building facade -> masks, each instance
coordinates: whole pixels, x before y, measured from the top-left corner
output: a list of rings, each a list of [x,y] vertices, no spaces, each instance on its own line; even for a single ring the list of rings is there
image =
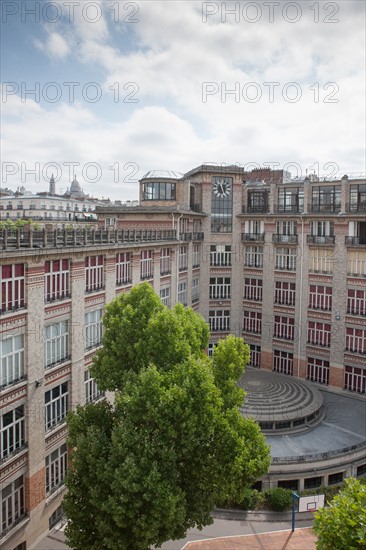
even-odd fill
[[[149,281],[168,307],[180,302],[200,312],[210,325],[211,336],[208,354],[220,339],[229,334],[241,335],[250,346],[252,366],[309,381],[334,391],[363,397],[366,390],[366,289],[366,181],[343,178],[339,181],[291,180],[288,174],[266,170],[244,173],[241,168],[203,165],[183,175],[169,172],[150,172],[141,180],[138,205],[96,207],[99,229],[84,228],[0,231],[1,334],[0,347],[1,371],[0,394],[1,436],[0,481],[2,499],[0,545],[11,550],[29,548],[60,518],[64,479],[67,472],[66,413],[77,406],[103,397],[88,369],[102,336],[101,320],[106,303],[141,281]],[[357,473],[366,473],[366,461],[357,456]],[[329,466],[332,473],[337,466],[335,462]]]

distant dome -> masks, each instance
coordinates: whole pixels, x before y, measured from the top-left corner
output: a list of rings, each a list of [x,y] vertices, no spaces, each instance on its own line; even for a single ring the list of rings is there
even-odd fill
[[[79,183],[76,178],[76,176],[75,176],[70,188],[70,196],[79,197],[83,197],[84,195]]]
[[[180,172],[168,170],[151,170],[144,175],[142,179],[154,178],[169,179],[180,179],[184,177],[184,174]]]

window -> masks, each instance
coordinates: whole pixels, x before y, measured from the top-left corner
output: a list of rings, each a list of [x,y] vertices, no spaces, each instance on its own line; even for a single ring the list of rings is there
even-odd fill
[[[330,236],[333,237],[334,235],[334,223],[330,221],[310,221],[311,236],[316,237],[315,242],[323,243],[326,242],[326,238]]]
[[[67,468],[67,447],[65,442],[63,445],[51,453],[50,455],[46,456],[46,495],[52,494],[56,489],[62,485],[66,476]]]
[[[244,311],[244,317],[243,330],[248,332],[257,333],[261,333],[262,325],[262,313],[257,311]]]
[[[85,259],[86,286],[86,292],[90,292],[101,289],[103,288],[104,278],[104,264],[102,254],[97,256],[87,256]]]
[[[352,250],[348,252],[348,274],[355,276],[366,276],[366,251],[362,250],[358,251]]]
[[[161,275],[171,274],[171,252],[170,248],[162,248],[160,252],[160,271]]]
[[[319,477],[305,478],[304,481],[304,489],[311,489],[320,487],[322,484],[322,477],[318,476]]]
[[[299,480],[297,479],[293,479],[295,480],[279,480],[277,486],[282,488],[294,491],[298,491],[299,485]]]
[[[209,343],[208,346],[207,354],[209,358],[211,358],[213,357],[213,353],[216,346],[217,346],[217,342],[213,343]]]
[[[366,370],[359,367],[345,366],[345,380],[344,385],[345,389],[346,389],[360,393],[366,393]]]
[[[188,249],[187,245],[184,245],[179,247],[179,256],[178,260],[179,264],[179,271],[186,271],[188,267]]]
[[[176,200],[176,183],[155,182],[153,183],[144,183],[144,200]]]
[[[178,302],[184,305],[185,307],[187,304],[187,283],[185,282],[180,282],[178,285]]]
[[[366,329],[353,328],[347,327],[346,330],[346,350],[357,353],[366,354]]]
[[[192,267],[195,268],[199,267],[200,266],[201,252],[201,245],[199,244],[193,244],[192,259]]]
[[[231,245],[210,245],[210,266],[225,267],[231,266]]]
[[[328,361],[321,359],[313,358],[309,357],[307,364],[307,371],[306,378],[311,381],[320,383],[328,385],[329,383],[329,368],[330,366]]]
[[[339,473],[330,474],[328,477],[328,485],[330,485],[342,483],[344,475],[344,472],[337,472]]]
[[[286,339],[290,340],[294,340],[294,336],[295,322],[294,318],[285,317],[276,315],[274,319],[274,337]]]
[[[160,297],[164,306],[170,307],[170,287],[165,287],[160,290]]]
[[[64,516],[64,512],[62,506],[60,505],[51,515],[49,518],[49,530],[50,530],[58,524]]]
[[[268,209],[268,192],[263,190],[261,191],[248,191],[248,212],[253,213],[267,213]]]
[[[244,291],[244,299],[249,300],[258,301],[262,301],[262,297],[263,283],[261,279],[245,278]]]
[[[140,279],[143,280],[148,279],[153,277],[153,254],[152,250],[145,250],[141,252],[140,261]]]
[[[366,212],[366,184],[361,184],[359,185],[350,185],[350,211],[355,213],[360,212]]]
[[[261,346],[253,344],[249,344],[250,350],[250,365],[253,367],[260,368],[261,364]]]
[[[231,281],[230,277],[210,277],[209,296],[210,299],[230,299],[231,295]]]
[[[127,284],[131,283],[132,279],[131,266],[132,259],[132,255],[129,251],[124,253],[118,253],[116,256],[116,284],[119,285]]]
[[[3,413],[0,419],[1,443],[0,452],[1,450],[0,458],[1,460],[14,454],[25,446],[25,405],[21,405],[7,412]]]
[[[19,335],[17,336],[4,336],[2,340],[0,338],[0,352],[1,370],[0,387],[4,387],[8,385],[19,381],[25,378],[24,371],[24,335]]]
[[[51,260],[45,262],[45,298],[46,302],[63,299],[69,296],[70,288],[70,279],[69,260],[65,259],[66,260]]]
[[[304,194],[302,189],[298,188],[283,188],[279,190],[278,199],[278,213],[287,213],[285,212],[296,213],[303,212],[303,200]]]
[[[273,371],[280,373],[287,374],[293,376],[293,353],[283,351],[279,350],[274,350]]]
[[[332,287],[328,287],[320,285],[310,285],[309,298],[309,308],[316,309],[326,310],[331,311],[332,307]]]
[[[69,337],[69,328],[68,321],[63,321],[45,327],[45,368],[47,368],[67,360],[69,357],[68,349]]]
[[[311,248],[309,251],[309,263],[310,261],[309,270],[310,272],[319,273],[333,273],[333,259],[334,253],[332,250],[324,248]]]
[[[263,246],[247,246],[244,250],[244,264],[246,267],[250,267],[263,268]]]
[[[14,481],[4,486],[1,490],[1,506],[0,510],[1,518],[1,534],[2,536],[19,522],[25,515],[25,497],[24,476],[22,475]]]
[[[276,269],[294,271],[296,270],[296,257],[297,253],[296,248],[292,248],[278,247],[276,250],[276,266],[275,264]]]
[[[347,313],[366,316],[366,290],[357,289],[348,289],[347,309]]]
[[[99,389],[98,388],[97,384],[94,378],[92,378],[89,372],[90,371],[85,371],[84,376],[85,399],[85,402],[88,403],[98,400],[99,398],[104,396],[104,392]]]
[[[209,313],[209,320],[210,330],[214,332],[215,331],[230,331],[230,310],[210,310]]]
[[[359,477],[364,476],[366,473],[366,462],[365,464],[361,464],[361,465],[357,467],[357,473],[356,471],[357,477]]]
[[[340,212],[341,208],[341,186],[315,186],[312,190],[312,212]]]
[[[233,177],[212,176],[212,183],[211,208],[211,231],[214,233],[228,233],[232,232],[232,206],[233,196],[232,192],[233,184]]]
[[[45,392],[45,427],[46,431],[50,430],[55,426],[61,423],[65,420],[68,410],[68,382],[65,382],[60,385],[55,387],[52,389]]]
[[[327,323],[308,321],[308,343],[310,344],[322,346],[326,347],[330,347],[331,337],[331,325]]]
[[[94,311],[86,313],[85,316],[85,349],[87,350],[100,345],[102,336],[102,308]]]
[[[13,264],[11,265],[4,265],[0,267],[0,282],[2,298],[1,307],[1,312],[11,311],[25,306],[24,295],[25,280],[24,277],[24,264]]]
[[[275,303],[278,304],[294,306],[295,304],[295,296],[296,284],[288,282],[280,281],[275,281]]]
[[[195,278],[193,279],[192,280],[192,304],[198,302],[199,300],[199,295],[200,291],[199,286],[199,278]]]
[[[297,236],[297,222],[293,221],[280,221],[276,223],[276,233],[277,237],[276,242],[297,242],[297,240],[291,238]]]

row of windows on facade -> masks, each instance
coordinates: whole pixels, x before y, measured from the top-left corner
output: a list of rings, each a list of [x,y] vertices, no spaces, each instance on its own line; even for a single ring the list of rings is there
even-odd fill
[[[1,304],[1,311],[11,311],[25,306],[25,275],[24,264],[10,264],[0,267],[0,282],[2,299]],[[45,269],[45,298],[46,302],[62,299],[70,296],[70,260],[51,260],[46,262]],[[98,256],[90,256],[85,259],[85,271],[86,291],[89,292],[104,288],[104,256]],[[310,249],[309,272],[332,274],[334,267],[334,260],[333,253],[324,249]],[[117,253],[116,262],[116,285],[130,284],[132,280],[132,253]],[[297,253],[295,249],[281,247],[276,250],[275,261],[275,269],[291,271],[296,271]],[[366,251],[349,251],[348,256],[348,271],[350,275],[362,276],[366,275]],[[248,267],[263,268],[263,247],[257,246],[245,247],[244,258],[244,265]],[[140,266],[140,276],[141,280],[153,278],[153,250],[141,251]],[[226,245],[224,250],[211,250],[211,266],[229,267],[231,263],[231,252]],[[171,273],[171,249],[167,248],[160,251],[160,272],[162,276]],[[181,249],[178,259],[180,272],[188,269],[188,247],[184,245]],[[200,252],[198,247],[194,250],[193,267],[200,267]],[[223,290],[223,298],[228,293]],[[218,293],[213,292],[212,297]]]
[[[317,186],[313,185],[311,191],[311,207],[314,212],[336,212],[341,210],[341,185],[333,186]],[[277,197],[277,211],[280,213],[294,213],[303,212],[304,206],[304,190],[299,187],[288,187],[278,189]],[[152,200],[176,200],[176,184],[163,182],[151,182],[144,184],[143,191],[143,200]],[[267,212],[269,204],[269,190],[248,190],[247,199],[247,203],[249,211],[254,212]],[[349,191],[349,208],[351,212],[366,211],[366,185],[362,184],[351,184]],[[213,196],[213,200],[218,200],[216,196]]]
[[[25,494],[24,475],[21,475],[14,481],[6,485],[1,492],[1,527],[0,536],[4,535],[22,519],[26,516],[25,501]],[[68,455],[66,443],[64,443],[45,458],[45,484],[46,496],[49,496],[64,484],[68,465]]]
[[[329,385],[330,362],[328,360],[307,356],[306,380],[322,384]],[[360,393],[366,393],[366,369],[360,367],[348,366],[344,366],[344,388],[348,390]],[[294,354],[291,352],[275,349],[273,349],[273,356],[272,371],[289,375],[294,375]],[[261,346],[257,344],[249,344],[250,350],[250,360],[249,365],[256,368],[261,368]],[[208,349],[208,355],[212,358],[213,351],[218,342],[210,343]]]
[[[69,351],[70,342],[73,336],[73,326],[66,320],[45,326],[42,335],[40,325],[32,334],[39,341],[43,335],[44,347],[44,364],[46,369],[71,359]],[[25,378],[25,359],[24,355],[25,341],[25,334],[4,336],[0,341],[0,363],[1,367],[0,388],[17,382]],[[85,351],[101,345],[102,331],[102,321],[103,309],[98,309],[85,314],[85,323],[83,329]],[[178,302],[187,306],[187,281],[181,281],[178,286]],[[192,279],[191,298],[192,303],[199,301],[199,278]],[[160,296],[164,305],[170,307],[170,286],[160,289]]]
[[[262,326],[262,313],[257,311],[244,311],[244,319],[242,331],[257,334],[262,334],[265,329],[273,330],[272,335],[276,338],[293,341],[298,337],[294,318],[285,316],[275,315],[273,323],[268,323],[267,327]],[[331,343],[331,337],[340,338],[339,334],[332,328],[331,324],[326,322],[308,321],[307,336],[307,344],[325,347],[330,347]],[[346,327],[345,342],[345,350],[354,353],[366,354],[366,328]],[[229,332],[233,327],[230,326],[230,310],[211,310],[209,313],[209,323],[211,332]],[[237,327],[239,333],[242,327]]]
[[[24,334],[5,336],[0,342],[0,358],[1,370],[0,387],[4,387],[24,379],[25,375],[25,339]],[[44,364],[46,369],[57,365],[71,359],[69,351],[72,334],[72,328],[68,320],[46,326],[44,330]],[[260,334],[266,329],[273,330],[273,337],[293,341],[298,337],[295,320],[292,316],[275,315],[273,322],[265,326],[262,322],[262,311],[244,310],[242,327],[237,327],[245,332]],[[85,314],[85,349],[88,350],[100,345],[102,336],[102,310],[99,309]],[[332,334],[331,324],[326,322],[308,320],[307,343],[324,347],[330,347]],[[366,329],[355,327],[346,327],[345,342],[345,350],[354,353],[366,354]],[[230,332],[230,310],[209,310],[209,323],[211,332]],[[181,304],[185,304],[187,299],[187,282],[180,282],[178,288],[178,296]],[[170,288],[166,287],[159,292],[164,305],[170,306]],[[199,286],[193,286],[192,291],[192,300],[198,299]],[[333,337],[340,338],[339,334],[333,332]]]
[[[1,451],[0,458],[1,461],[13,456],[26,447],[26,426],[25,405],[22,404],[2,414],[0,418]],[[49,431],[60,424],[65,422],[67,413],[69,410],[69,382],[65,382],[45,392],[44,397],[45,404],[43,411],[28,411],[28,417],[31,422],[38,422],[44,419],[45,432]],[[84,382],[85,402],[90,403],[104,396],[104,393],[100,391],[95,381],[90,375],[89,371],[85,371],[84,376]],[[46,487],[54,484],[50,483],[46,483]]]
[[[312,212],[336,213],[341,211],[342,190],[340,185],[335,186],[313,186],[311,190],[311,202],[310,206]],[[278,190],[276,205],[276,211],[279,213],[300,213],[304,211],[304,192],[302,188],[298,187],[287,187]],[[270,192],[267,190],[252,190],[248,192],[247,208],[249,212],[254,212],[264,213],[268,212]],[[350,185],[349,194],[349,212],[366,212],[366,184],[359,185]]]
[[[0,267],[0,282],[2,298],[1,311],[9,311],[25,306],[25,271],[24,264],[9,264]],[[45,262],[45,301],[50,302],[70,297],[70,259],[50,260]],[[97,256],[89,256],[85,258],[85,291],[89,292],[104,288],[104,258],[102,254]],[[116,285],[132,283],[132,253],[126,252],[116,254]],[[153,260],[154,254],[152,250],[145,250],[140,253],[140,276],[141,280],[152,278],[154,269]],[[165,275],[171,273],[171,248],[163,248],[160,252],[160,274]],[[188,246],[184,245],[180,247],[178,259],[180,272],[188,269]],[[198,267],[200,263],[200,252],[199,245],[193,245],[193,254],[192,261],[193,267]]]

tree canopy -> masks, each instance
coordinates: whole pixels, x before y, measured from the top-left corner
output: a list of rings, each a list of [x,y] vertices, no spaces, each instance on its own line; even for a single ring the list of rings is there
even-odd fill
[[[149,284],[145,283],[133,288],[129,294],[122,294],[107,306],[104,318],[103,346],[95,355],[91,373],[100,388],[116,392],[113,406],[104,400],[81,407],[69,415],[69,444],[72,448],[71,463],[66,482],[68,489],[63,505],[69,521],[66,530],[67,542],[75,549],[92,549],[145,550],[171,539],[183,538],[190,527],[200,528],[212,522],[210,514],[215,506],[227,500],[239,499],[253,482],[268,470],[270,460],[268,447],[258,425],[251,419],[243,418],[239,412],[245,392],[235,384],[242,374],[248,358],[248,348],[241,339],[230,336],[217,345],[211,362],[205,353],[209,336],[208,327],[202,317],[188,308],[178,305],[171,310],[164,306]]]
[[[317,545],[317,550],[354,550],[366,548],[366,485],[354,478],[348,478],[346,481],[346,487],[339,492],[332,501],[329,507],[321,509],[315,513],[315,520],[313,529],[318,538]]]

